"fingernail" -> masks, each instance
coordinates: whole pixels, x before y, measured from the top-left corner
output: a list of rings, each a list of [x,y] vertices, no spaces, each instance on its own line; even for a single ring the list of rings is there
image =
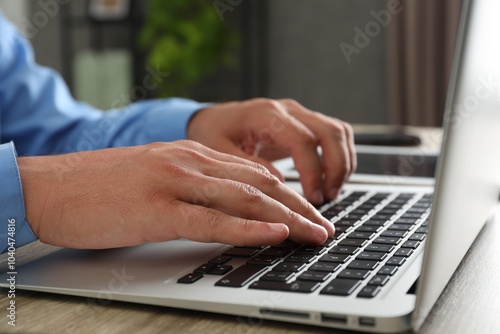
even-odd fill
[[[328,219],[324,218],[325,223],[325,227],[327,230],[329,236],[333,236],[335,232],[335,229],[334,224],[330,221]]]
[[[329,194],[329,198],[331,199],[335,199],[338,195],[339,189],[334,187],[335,188],[331,188],[328,194]]]
[[[317,241],[322,242],[323,242],[327,239],[328,235],[326,229],[318,225],[312,223],[312,228],[314,233],[318,236],[319,240]]]
[[[321,189],[314,190],[312,198],[313,200],[316,204],[320,204],[324,202],[324,198]]]
[[[273,223],[269,223],[270,230],[278,234],[283,234],[283,232],[287,229],[286,225],[282,224]]]

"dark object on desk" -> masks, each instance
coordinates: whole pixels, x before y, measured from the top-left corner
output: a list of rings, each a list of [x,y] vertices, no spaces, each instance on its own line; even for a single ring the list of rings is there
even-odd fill
[[[389,146],[417,146],[421,144],[421,140],[420,137],[402,132],[382,132],[378,133],[365,133],[355,134],[355,144],[360,145],[366,145]]]

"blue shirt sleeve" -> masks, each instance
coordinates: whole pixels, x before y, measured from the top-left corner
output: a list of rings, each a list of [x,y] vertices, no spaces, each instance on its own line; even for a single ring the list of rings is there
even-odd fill
[[[2,188],[0,192],[0,203],[1,207],[0,214],[0,253],[4,253],[8,248],[12,246],[16,248],[37,240],[26,220],[24,201],[20,177],[16,161],[16,155],[13,143],[0,144],[0,177],[2,181]]]
[[[100,149],[112,147],[140,145],[158,141],[169,141],[185,139],[187,123],[194,113],[208,105],[181,98],[151,100],[135,103],[123,108],[104,112],[84,103],[74,100],[59,74],[50,69],[40,66],[35,63],[31,47],[26,39],[0,13],[0,144],[13,142],[19,156],[43,155]],[[3,194],[0,198],[1,213],[0,230],[0,249],[6,244],[5,235],[8,217],[15,217],[20,226],[26,229],[27,242],[36,240],[24,218],[24,203],[16,160],[12,161],[13,144],[2,145],[0,176]],[[18,237],[24,232],[20,228]]]

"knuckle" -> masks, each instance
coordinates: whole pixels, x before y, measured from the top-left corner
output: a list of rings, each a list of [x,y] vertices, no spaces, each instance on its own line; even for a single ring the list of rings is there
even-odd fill
[[[261,204],[263,200],[263,198],[260,191],[256,188],[255,187],[248,184],[243,184],[239,189],[241,196],[245,202],[252,206],[254,205]]]

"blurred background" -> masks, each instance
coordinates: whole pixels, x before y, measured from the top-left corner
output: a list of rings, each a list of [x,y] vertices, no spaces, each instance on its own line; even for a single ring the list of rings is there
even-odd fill
[[[103,109],[115,108],[140,99],[173,96],[182,96],[197,100],[218,102],[256,97],[293,98],[310,108],[352,123],[441,126],[460,4],[460,0],[422,1],[386,0],[91,0],[0,0],[0,8],[33,44],[37,61],[60,72],[77,98]]]

